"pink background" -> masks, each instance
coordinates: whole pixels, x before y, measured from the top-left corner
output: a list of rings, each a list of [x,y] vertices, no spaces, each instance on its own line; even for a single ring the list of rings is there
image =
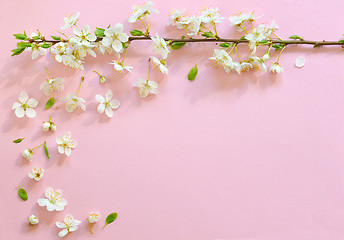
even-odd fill
[[[73,70],[54,61],[51,55],[32,62],[29,52],[17,57],[10,57],[10,50],[17,46],[12,34],[26,30],[29,34],[38,28],[45,35],[55,35],[54,29],[61,29],[65,15],[81,11],[79,26],[90,24],[92,29],[122,22],[127,33],[141,25],[128,23],[127,19],[132,5],[142,3],[131,0],[126,1],[100,0],[91,2],[59,0],[54,2],[37,0],[27,1],[14,0],[0,2],[2,28],[1,33],[0,129],[1,133],[0,145],[2,150],[0,192],[0,239],[58,239],[56,223],[69,213],[83,222],[78,230],[64,238],[69,239],[172,240],[213,240],[217,239],[246,240],[311,240],[316,239],[335,240],[344,238],[344,82],[344,53],[338,46],[314,49],[310,46],[288,47],[280,60],[285,72],[278,76],[260,72],[227,75],[223,70],[212,68],[208,60],[216,46],[212,43],[192,44],[171,53],[167,60],[170,73],[167,78],[154,69],[152,79],[158,81],[160,94],[141,100],[132,85],[137,77],[147,77],[147,59],[152,53],[149,41],[133,42],[128,53],[127,64],[134,66],[134,73],[122,76],[112,71],[112,65],[108,64],[115,56],[87,57],[84,71]],[[339,40],[344,32],[343,0],[315,1],[272,0],[248,1],[215,1],[207,0],[207,4],[219,7],[223,16],[228,17],[240,10],[248,11],[254,9],[258,15],[265,14],[260,22],[276,20],[280,28],[278,35],[283,38],[297,33],[310,40]],[[62,103],[57,101],[58,110],[43,110],[47,97],[38,89],[46,77],[43,66],[47,66],[52,76],[66,79],[66,90],[57,97],[76,91],[81,76],[85,76],[85,82],[79,95],[87,100],[86,112],[77,111],[71,114],[66,112]],[[162,13],[151,17],[151,33],[159,32],[163,36],[180,37],[184,32],[165,27],[169,11],[174,8],[196,11],[205,5],[197,1],[154,1],[154,7]],[[23,89],[40,102],[35,119],[17,119],[10,107]],[[35,203],[49,186],[61,190],[69,203],[63,212],[49,212]],[[104,93],[110,88],[122,104],[111,119],[97,113],[94,95]],[[70,131],[79,145],[68,158],[57,153],[55,137]],[[46,139],[52,159],[47,160],[42,149],[36,150],[33,162],[29,162],[21,157],[23,149],[41,144]],[[94,226],[95,236],[89,233],[86,217],[93,210],[99,210],[103,218]],[[45,176],[39,183],[29,179],[27,174],[35,165],[45,169]],[[51,116],[57,127],[56,133],[42,133],[41,124]],[[218,31],[222,37],[237,36],[227,19]],[[114,211],[118,212],[118,220],[101,230],[106,215]],[[25,203],[17,197],[16,187],[17,183],[28,191],[29,200]],[[200,73],[194,82],[189,82],[186,78],[188,72],[197,63]],[[40,218],[39,225],[29,230],[26,219],[32,213]],[[308,61],[302,69],[294,68],[294,60],[303,55]],[[97,70],[107,77],[107,83],[101,86],[92,70]],[[11,143],[17,137],[27,137],[21,144]],[[246,46],[240,46],[241,52],[246,51]]]

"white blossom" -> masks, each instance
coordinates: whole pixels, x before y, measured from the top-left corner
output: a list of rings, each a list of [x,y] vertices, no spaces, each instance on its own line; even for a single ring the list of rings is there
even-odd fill
[[[23,154],[22,154],[24,158],[25,158],[31,162],[33,157],[33,150],[28,148],[24,150]]]
[[[39,219],[34,215],[31,215],[31,216],[27,218],[29,222],[29,226],[33,226],[39,223]]]
[[[283,72],[283,69],[281,65],[280,65],[276,62],[274,63],[272,63],[270,67],[270,72],[275,73],[279,73]]]
[[[214,49],[213,57],[210,57],[209,60],[211,60],[214,62],[215,66],[218,66],[224,68],[224,70],[228,73],[234,67],[232,58],[229,55],[225,50],[221,49],[222,50],[216,49]]]
[[[157,89],[158,87],[158,83],[154,81],[142,79],[143,78],[139,78],[138,81],[134,82],[133,85],[139,89],[139,93],[140,97],[144,98],[148,96],[150,94],[155,94],[159,93]]]
[[[234,68],[237,72],[239,74],[241,74],[242,71],[248,71],[253,68],[252,64],[247,62],[242,62],[240,63],[235,63]]]
[[[77,27],[73,28],[73,31],[76,36],[77,37],[70,38],[69,41],[71,41],[80,45],[88,46],[88,47],[92,46],[90,44],[91,41],[95,41],[97,38],[95,34],[91,33],[91,29],[89,25],[86,25],[82,28],[84,29],[81,29]]]
[[[63,85],[64,79],[62,78],[56,77],[58,78],[52,78],[48,79],[41,85],[40,89],[41,91],[42,89],[46,96],[53,95],[55,91],[63,91],[64,89],[64,83]]]
[[[124,48],[123,47],[122,43],[128,42],[128,40],[129,38],[127,34],[123,33],[123,26],[121,23],[117,23],[113,28],[107,28],[104,32],[105,36],[102,40],[102,44],[107,47],[110,46],[117,52],[122,52]]]
[[[162,58],[165,59],[166,59],[170,51],[167,47],[167,43],[166,42],[163,38],[159,37],[158,33],[156,33],[156,37],[151,37],[154,43],[153,45],[154,51],[160,54],[162,54]]]
[[[168,70],[166,66],[166,61],[163,59],[159,60],[158,58],[152,56],[151,58],[153,61],[154,65],[158,67],[160,71],[164,74],[168,74]]]
[[[29,100],[28,94],[24,91],[22,91],[19,96],[19,102],[15,102],[12,107],[12,110],[15,110],[15,115],[19,118],[24,117],[25,115],[29,118],[34,118],[36,115],[36,111],[32,108],[34,108],[38,105],[38,101],[37,100],[32,98],[30,99]]]
[[[67,214],[69,215],[66,215],[62,222],[56,222],[56,226],[59,228],[63,229],[58,234],[59,237],[64,237],[67,233],[72,232],[78,229],[78,225],[82,222],[81,221],[73,219],[73,217],[71,214]]]
[[[83,70],[84,70],[83,64],[84,62],[78,58],[73,54],[69,53],[71,51],[74,51],[69,48],[68,48],[66,52],[67,53],[66,55],[62,55],[61,57],[64,64],[71,67],[72,68]],[[69,49],[70,51],[68,51]]]
[[[78,21],[80,14],[80,12],[78,12],[74,15],[71,15],[64,18],[65,25],[60,29],[64,29],[72,27],[74,24],[75,26],[77,21]]]
[[[87,219],[91,224],[94,223],[98,222],[100,218],[100,214],[97,210],[96,212],[92,212],[90,213],[88,218]]]
[[[254,17],[254,11],[252,11],[246,14],[240,12],[237,14],[230,16],[229,19],[230,23],[235,26],[237,31],[242,32],[243,30],[244,29],[240,27],[242,23],[246,22],[244,21],[252,22],[261,17],[263,16],[258,17]]]
[[[201,18],[196,15],[193,16],[189,18],[189,23],[187,27],[189,37],[190,36],[194,36],[198,35],[199,32],[201,28],[201,24],[202,24]]]
[[[113,64],[114,66],[114,70],[119,72],[122,73],[123,73],[123,70],[125,70],[131,73],[132,73],[132,70],[130,70],[134,67],[128,66],[126,65],[121,62],[113,60],[113,62],[109,64]]]
[[[167,26],[171,25],[174,26],[174,25],[179,29],[181,29],[186,28],[191,21],[191,18],[186,17],[184,14],[185,9],[181,10],[175,9],[171,11],[169,15],[170,18],[167,24]]]
[[[142,5],[135,5],[132,7],[132,11],[131,15],[128,20],[131,23],[133,23],[145,16],[147,16],[153,13],[157,14],[159,11],[151,8],[153,7],[153,1],[148,1]]]
[[[96,95],[95,98],[96,101],[100,103],[99,104],[97,110],[100,113],[104,113],[105,110],[106,115],[111,118],[113,115],[113,109],[117,109],[120,105],[120,103],[118,100],[114,99],[113,98],[113,92],[110,90],[109,89],[105,96],[105,99],[104,97],[100,95]]]
[[[254,55],[251,55],[248,62],[252,64],[252,66],[258,70],[263,70],[261,71],[266,72],[267,70],[267,68],[265,64],[264,65],[264,60]]]
[[[43,176],[44,172],[44,169],[37,167],[33,168],[28,174],[28,176],[32,179],[37,180],[35,181],[40,181]]]
[[[44,121],[42,127],[43,127],[43,131],[47,131],[51,130],[52,131],[56,131],[56,126],[53,122],[49,121]]]
[[[31,47],[26,48],[27,51],[31,51],[32,53],[32,58],[33,60],[37,58],[38,58],[39,55],[45,55],[47,53],[47,49],[41,47],[41,45],[37,43],[33,42],[31,43]]]
[[[63,60],[62,56],[66,54],[67,49],[68,45],[68,43],[64,42],[60,42],[56,44],[55,44],[50,48],[52,53],[55,54],[55,60],[58,62],[62,62]]]
[[[266,26],[262,24],[258,26],[258,27],[253,29],[252,33],[247,34],[245,37],[246,40],[249,40],[249,47],[251,51],[252,49],[252,54],[255,54],[257,47],[258,43],[261,41],[266,40],[269,35],[269,34],[266,33]]]
[[[223,22],[224,17],[220,17],[220,15],[218,11],[218,8],[212,8],[211,7],[201,10],[201,14],[200,18],[201,22],[206,23],[219,23]]]
[[[269,60],[270,59],[270,55],[267,53],[266,53],[261,57],[263,58],[261,58],[264,62]]]
[[[84,112],[86,109],[86,108],[84,104],[86,101],[82,98],[77,96],[73,93],[68,93],[66,97],[62,98],[60,98],[61,101],[65,101],[66,103],[66,111],[70,113],[72,112],[78,108],[82,109]]]
[[[57,135],[56,142],[58,145],[58,151],[60,154],[64,154],[65,153],[68,157],[71,156],[72,149],[73,149],[77,146],[77,142],[73,139],[72,140],[71,134],[72,133],[68,132],[63,136],[58,136]]]
[[[67,204],[67,200],[63,198],[62,197],[62,191],[60,190],[54,190],[50,187],[49,186],[46,190],[45,195],[46,198],[44,198],[38,199],[37,203],[42,207],[46,206],[47,210],[50,211],[54,211],[54,210],[58,211],[62,211]]]

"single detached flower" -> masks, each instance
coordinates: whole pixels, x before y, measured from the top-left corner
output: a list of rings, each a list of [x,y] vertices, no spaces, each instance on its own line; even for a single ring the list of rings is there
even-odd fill
[[[78,225],[82,222],[81,221],[73,219],[73,217],[71,214],[67,214],[69,215],[66,215],[62,222],[56,222],[56,226],[59,228],[64,229],[60,231],[58,235],[60,237],[64,237],[67,233],[72,232],[78,229]]]
[[[62,197],[62,191],[60,190],[54,190],[50,187],[49,186],[46,190],[45,194],[46,198],[42,198],[37,201],[38,205],[43,207],[46,206],[47,210],[50,211],[54,211],[54,210],[58,211],[62,211],[67,204],[67,200],[63,198]]]
[[[166,42],[163,38],[159,37],[158,33],[156,33],[156,37],[151,37],[154,43],[153,45],[154,51],[160,54],[162,54],[162,58],[165,59],[166,59],[170,51],[167,47],[167,43]]]
[[[281,65],[278,64],[280,63],[274,62],[276,63],[272,63],[270,67],[270,72],[275,73],[279,73],[283,72],[283,69]]]
[[[71,15],[64,18],[65,25],[62,27],[60,28],[63,29],[69,28],[71,27],[77,24],[75,23],[79,20],[80,12],[78,12],[74,15]]]
[[[26,148],[23,153],[24,154],[22,154],[24,158],[25,158],[31,162],[33,157],[33,150],[41,146],[42,144],[39,145],[31,149],[30,148]]]
[[[140,97],[144,98],[148,96],[151,92],[151,94],[155,94],[159,93],[157,89],[158,87],[158,83],[154,81],[142,79],[143,78],[139,78],[138,81],[137,81],[132,84],[136,87],[138,87],[139,91]]]
[[[62,91],[64,90],[64,86],[63,84],[64,80],[65,79],[57,77],[59,78],[52,78],[48,79],[41,85],[40,90],[43,90],[44,94],[48,96],[51,95],[53,95],[55,91]]]
[[[109,89],[105,96],[105,99],[104,97],[100,95],[96,95],[95,98],[95,100],[99,102],[99,104],[97,110],[99,113],[103,113],[105,112],[108,117],[112,117],[113,115],[113,109],[117,109],[120,105],[120,103],[118,100],[114,99],[113,98],[113,92],[110,90]]]
[[[87,217],[88,222],[89,220],[90,230],[93,235],[92,224],[97,223],[100,218],[100,214],[97,210],[96,212],[92,212],[90,213],[88,219]]]
[[[31,227],[39,223],[39,219],[34,215],[31,215],[31,216],[27,218],[29,223],[28,225]]]
[[[43,131],[47,131],[51,130],[52,131],[56,131],[56,125],[50,120],[48,121],[43,122],[43,126],[41,127],[43,127]]]
[[[105,83],[106,81],[106,80],[105,76],[101,75],[100,73],[95,70],[92,72],[95,72],[99,77],[100,84],[101,83]]]
[[[84,104],[86,102],[83,98],[79,97],[73,93],[68,93],[65,98],[60,98],[61,101],[65,101],[66,103],[66,111],[70,113],[74,111],[78,108],[79,108],[84,111],[86,110],[86,108]]]
[[[152,59],[155,66],[159,68],[160,72],[162,72],[164,74],[168,74],[168,70],[166,66],[166,61],[163,59],[159,60],[158,58],[152,56],[151,59]]]
[[[68,132],[63,136],[57,136],[56,141],[56,142],[58,145],[58,150],[61,154],[65,153],[68,157],[71,156],[71,151],[77,146],[77,142],[76,141],[72,139],[71,134],[72,133]]]
[[[130,70],[134,67],[128,66],[126,65],[121,62],[113,60],[113,62],[109,64],[113,64],[114,66],[114,70],[119,71],[117,72],[123,73],[124,69],[125,70],[129,72],[132,73],[132,70]]]
[[[148,1],[141,6],[142,5],[136,5],[132,7],[132,11],[131,15],[128,20],[131,23],[137,22],[136,21],[141,19],[142,17],[150,15],[152,13],[159,13],[159,11],[151,8],[153,7],[153,1]]]
[[[113,49],[117,52],[122,52],[124,48],[123,47],[122,43],[128,42],[129,37],[128,36],[126,33],[123,33],[123,26],[121,23],[117,23],[113,28],[107,28],[104,32],[105,36],[102,40],[103,45],[107,47],[108,46],[112,46]]]
[[[15,102],[12,107],[12,110],[15,110],[15,115],[19,118],[21,118],[25,116],[25,115],[29,118],[34,118],[36,115],[36,111],[32,108],[34,108],[38,105],[38,101],[34,99],[33,98],[29,99],[28,94],[24,91],[22,91],[19,96],[19,102]]]
[[[32,169],[28,174],[28,176],[32,179],[37,180],[35,181],[40,181],[43,176],[44,172],[44,170],[42,168],[36,167]]]

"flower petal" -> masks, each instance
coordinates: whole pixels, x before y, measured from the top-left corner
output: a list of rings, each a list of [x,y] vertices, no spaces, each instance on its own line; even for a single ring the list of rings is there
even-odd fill
[[[64,237],[68,232],[68,230],[66,229],[64,229],[58,233],[59,238],[60,237]]]
[[[28,93],[27,95],[26,91],[22,91],[19,96],[19,101],[22,103],[26,103],[28,99]]]
[[[113,109],[112,111],[111,107],[107,106],[109,107],[106,107],[105,112],[107,116],[111,118],[112,116],[113,118]]]
[[[98,113],[103,113],[105,109],[105,105],[103,104],[99,104],[97,108]]]
[[[23,117],[25,115],[25,111],[24,110],[21,106],[15,110],[15,115],[19,118]]]
[[[26,112],[26,116],[29,118],[34,118],[36,115],[36,111],[35,110],[31,108],[27,108],[25,112]]]

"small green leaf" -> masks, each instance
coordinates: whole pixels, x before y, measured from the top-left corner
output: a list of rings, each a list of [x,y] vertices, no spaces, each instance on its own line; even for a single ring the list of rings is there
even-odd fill
[[[26,137],[22,138],[19,138],[15,140],[13,140],[13,143],[18,143],[22,142],[25,138]]]
[[[61,40],[61,37],[59,36],[52,36],[51,35],[52,39],[57,40]]]
[[[188,80],[190,80],[190,81],[195,79],[198,73],[197,63],[190,71],[188,75]]]
[[[11,50],[13,52],[11,56],[20,55],[25,49],[25,47],[19,47],[19,48]]]
[[[49,160],[50,158],[49,153],[46,145],[46,141],[44,141],[44,150],[46,155]]]
[[[46,49],[52,46],[50,45],[52,44],[45,43],[39,46]]]
[[[316,44],[312,47],[315,48],[320,47],[322,45]]]
[[[231,46],[231,44],[227,43],[222,43],[218,45],[221,47],[226,48],[227,48]]]
[[[242,40],[246,40],[246,37],[245,39],[246,36],[243,36],[239,39]]]
[[[270,42],[266,40],[263,40],[259,42],[260,45],[264,45],[263,46],[268,44]]]
[[[187,43],[185,42],[174,42],[173,44],[172,42],[171,48],[172,50],[176,50],[181,48],[182,47]]]
[[[17,48],[22,48],[31,47],[32,45],[32,44],[28,42],[24,42],[20,41],[22,42],[17,42]]]
[[[210,30],[209,32],[205,32],[202,34],[200,34],[206,38],[214,38],[215,36]]]
[[[284,47],[286,45],[282,44],[273,44],[272,47],[275,48],[276,51]]]
[[[97,37],[105,37],[104,31],[106,30],[101,28],[96,28],[96,30],[94,32]]]
[[[344,43],[344,39],[340,40],[339,39],[338,43]]]
[[[103,227],[103,228],[107,225],[115,221],[117,217],[117,213],[116,212],[109,214],[106,218],[106,222],[104,226]]]
[[[55,101],[54,97],[52,97],[46,102],[45,109],[49,109],[50,108],[54,105]]]
[[[129,46],[129,42],[122,42],[122,45],[124,49],[128,48]]]
[[[139,30],[134,30],[130,31],[130,34],[133,36],[142,36],[143,34],[143,32]]]
[[[23,200],[26,201],[28,198],[27,192],[22,188],[21,189],[18,185],[18,193],[19,197]]]
[[[22,40],[26,40],[27,38],[28,37],[24,34],[19,33],[17,34],[12,34],[14,35],[16,39]]]
[[[297,40],[298,39],[303,40],[303,38],[297,35],[292,35],[288,38]]]

